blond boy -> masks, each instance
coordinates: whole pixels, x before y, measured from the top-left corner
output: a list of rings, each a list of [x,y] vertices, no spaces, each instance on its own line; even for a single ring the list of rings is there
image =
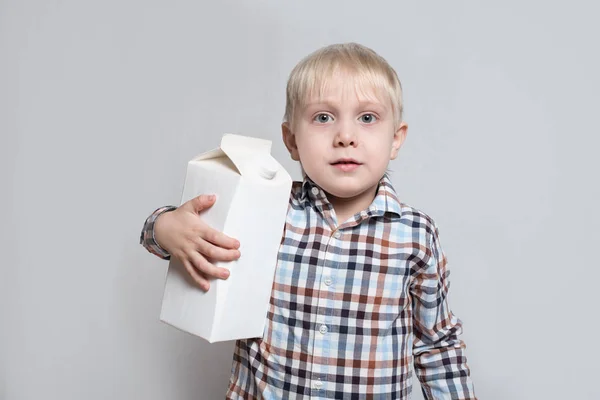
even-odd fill
[[[413,365],[427,399],[476,399],[462,342],[458,337],[462,329],[460,320],[453,315],[447,303],[448,271],[435,222],[426,214],[399,201],[386,172],[389,161],[395,158],[406,137],[408,127],[402,118],[402,89],[396,73],[383,58],[364,46],[351,43],[325,47],[306,57],[292,70],[287,87],[287,102],[282,132],[284,142],[292,158],[301,164],[305,180],[293,184],[283,236],[278,257],[264,337],[237,341],[233,358],[232,372],[226,397],[230,399],[266,398],[270,399],[319,398],[360,399],[406,399],[410,397]],[[146,220],[140,241],[148,250],[162,258],[177,257],[204,290],[209,290],[209,281],[216,278],[227,279],[229,271],[214,266],[206,259],[233,260],[240,256],[237,241],[211,229],[196,216],[199,211],[213,204],[214,198],[200,196],[179,207],[161,207]]]

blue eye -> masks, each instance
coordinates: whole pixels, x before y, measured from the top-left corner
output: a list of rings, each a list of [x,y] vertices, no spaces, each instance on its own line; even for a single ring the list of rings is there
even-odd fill
[[[318,114],[313,120],[319,123],[327,123],[331,121],[332,119],[332,117],[331,116],[327,114],[321,113],[322,114]]]
[[[375,115],[371,114],[365,114],[360,117],[361,122],[368,124],[370,124],[376,121],[377,119],[377,117]]]

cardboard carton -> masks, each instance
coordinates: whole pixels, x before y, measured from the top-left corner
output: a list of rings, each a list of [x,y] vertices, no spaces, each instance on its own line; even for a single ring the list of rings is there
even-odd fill
[[[286,217],[292,181],[287,171],[270,155],[271,141],[230,134],[225,134],[222,139],[220,148],[204,153],[189,161],[182,195],[181,204],[201,194],[217,194],[215,205],[199,214],[201,218],[212,227],[240,241],[241,258],[232,262],[213,262],[230,270],[230,276],[227,280],[213,279],[209,292],[204,292],[191,278],[181,263],[173,259],[169,263],[160,317],[161,321],[211,342],[259,337],[263,335],[278,253]]]

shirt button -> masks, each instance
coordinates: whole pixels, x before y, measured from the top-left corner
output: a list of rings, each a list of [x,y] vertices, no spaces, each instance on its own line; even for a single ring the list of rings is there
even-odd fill
[[[323,387],[323,382],[320,380],[316,380],[318,381],[315,381],[313,385],[314,389],[319,390]]]
[[[372,206],[374,207],[372,208],[375,213],[376,211],[377,213],[378,209],[376,206]]]
[[[327,326],[325,325],[321,325],[319,329],[319,332],[322,334],[326,334],[328,330]]]
[[[317,195],[319,194],[319,189],[315,187],[314,186],[311,190],[312,194],[316,196]]]
[[[324,282],[326,286],[330,286],[332,283],[332,279],[329,277],[327,277],[324,281]]]
[[[342,234],[340,231],[336,231],[334,234],[334,236],[336,239],[340,239],[342,235]]]

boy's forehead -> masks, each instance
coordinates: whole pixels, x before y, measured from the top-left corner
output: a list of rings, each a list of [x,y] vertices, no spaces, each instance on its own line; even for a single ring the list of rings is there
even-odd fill
[[[356,101],[360,103],[377,103],[388,108],[391,104],[391,100],[387,91],[367,80],[356,76],[348,75],[334,74],[330,76],[324,76],[319,80],[305,93],[304,104],[324,103],[348,101]]]

